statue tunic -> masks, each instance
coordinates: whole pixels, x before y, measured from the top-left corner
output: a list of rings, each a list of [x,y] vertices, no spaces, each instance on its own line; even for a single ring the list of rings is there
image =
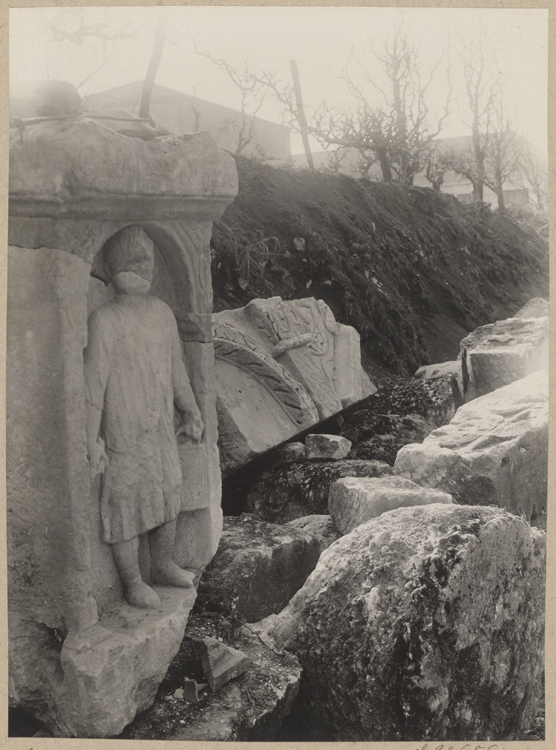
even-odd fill
[[[180,512],[182,479],[174,427],[174,399],[179,404],[195,402],[183,360],[176,321],[170,308],[163,301],[148,295],[121,295],[92,313],[89,319],[89,337],[85,357],[86,401],[102,411],[101,432],[109,462],[104,474],[101,507],[104,541],[113,543],[127,540],[175,519]]]

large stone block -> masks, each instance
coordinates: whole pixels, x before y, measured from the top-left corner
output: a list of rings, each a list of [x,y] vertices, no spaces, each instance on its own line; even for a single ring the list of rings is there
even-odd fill
[[[548,369],[549,317],[542,318],[512,318],[480,327],[463,339],[460,345],[463,383],[463,395],[466,402],[490,392],[522,378],[540,369]]]
[[[153,701],[158,685],[180,643],[195,593],[186,589],[160,589],[161,611],[132,610],[122,599],[122,587],[110,547],[101,537],[100,480],[91,483],[87,458],[83,352],[87,342],[87,314],[111,299],[113,291],[99,280],[108,280],[102,262],[104,245],[119,229],[142,223],[155,248],[152,293],[168,304],[176,319],[191,385],[206,428],[198,451],[182,450],[184,483],[174,558],[198,576],[216,549],[222,523],[213,358],[210,323],[212,300],[209,244],[212,220],[220,215],[238,189],[234,159],[218,151],[207,136],[195,136],[188,140],[156,137],[149,142],[123,135],[85,118],[74,119],[24,123],[21,132],[11,132],[8,298],[8,405],[7,446],[10,665],[10,703],[37,716],[55,736],[110,737]],[[150,582],[149,544],[146,534],[139,541],[142,580]]]
[[[10,700],[12,704],[23,707],[41,721],[56,737],[110,737],[120,733],[136,714],[151,705],[171,661],[179,648],[190,611],[195,600],[194,590],[154,587],[161,601],[161,610],[140,610],[121,602],[101,615],[100,626],[75,638],[66,635],[63,629],[48,628],[30,619],[10,618],[10,634],[12,638],[10,649]],[[20,647],[18,637],[24,643]]]
[[[89,496],[89,475],[85,446],[85,407],[83,383],[83,350],[87,340],[86,293],[90,267],[82,259],[59,250],[47,248],[33,249],[10,247],[8,258],[7,341],[7,455],[8,573],[10,610],[27,616],[31,611],[38,622],[54,629],[66,620],[66,628],[88,627],[96,622],[97,615],[86,564],[90,548],[88,508],[83,499]],[[21,640],[12,644],[14,648],[22,644]]]
[[[261,638],[274,637],[276,647],[284,647],[297,655],[304,670],[303,717],[315,740],[440,742],[506,739],[532,726],[542,692],[544,621],[545,533],[499,508],[432,505],[393,510],[356,528],[325,551],[312,575],[283,612],[260,625]]]
[[[330,487],[328,505],[330,515],[336,527],[341,534],[348,534],[359,525],[388,511],[403,507],[436,503],[452,503],[452,497],[447,493],[437,490],[423,487],[403,477],[395,476],[386,476],[379,478],[365,478],[347,477],[336,482]]]
[[[90,204],[91,199],[99,198],[105,200],[107,212],[105,220],[121,213],[120,204],[131,196],[140,195],[145,199],[155,197],[159,204],[167,203],[166,218],[170,217],[178,198],[183,202],[188,198],[222,198],[227,200],[237,192],[237,172],[225,163],[225,159],[207,134],[197,134],[190,139],[167,138],[150,141],[127,137],[84,117],[62,121],[50,121],[27,126],[22,137],[16,128],[10,131],[10,199],[14,204],[31,196],[38,201],[57,202],[57,215],[74,216],[82,200]]]
[[[452,494],[457,503],[477,505],[496,504],[529,519],[546,508],[548,456],[548,384],[546,371],[540,371],[479,398],[461,407],[450,424],[434,431],[422,443],[404,446],[399,452],[394,468],[396,474],[405,476],[422,485],[441,489]]]
[[[279,612],[303,584],[316,565],[322,547],[317,538],[299,529],[267,523],[249,515],[244,515],[238,518],[225,517],[222,537],[218,551],[206,569],[199,587],[199,606],[211,610],[217,610],[232,614],[242,621],[257,621],[272,613]]]
[[[309,515],[328,513],[328,494],[330,486],[339,478],[349,476],[382,476],[392,473],[392,467],[382,461],[373,461],[343,459],[335,462],[325,461],[308,461],[270,470],[263,472],[248,493],[244,506],[245,510],[253,513],[263,520],[273,523],[283,523]]]
[[[376,390],[362,371],[359,335],[353,328],[337,323],[326,303],[312,298],[289,301],[276,298],[252,300],[244,309],[224,311],[213,315],[213,332],[216,360],[219,429],[222,468],[225,475],[255,457],[371,394]]]

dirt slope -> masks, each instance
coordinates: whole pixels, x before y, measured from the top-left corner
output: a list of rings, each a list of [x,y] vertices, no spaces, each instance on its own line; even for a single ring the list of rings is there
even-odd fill
[[[276,168],[237,157],[240,186],[238,196],[213,228],[214,311],[245,305],[252,298],[278,295],[286,299],[312,296],[325,300],[339,321],[354,326],[361,334],[365,365],[373,377],[384,367],[400,375],[412,374],[421,364],[456,358],[461,338],[478,326],[510,316],[533,296],[548,296],[548,247],[545,240],[510,219],[458,202],[455,198],[426,189],[357,181],[344,176]]]

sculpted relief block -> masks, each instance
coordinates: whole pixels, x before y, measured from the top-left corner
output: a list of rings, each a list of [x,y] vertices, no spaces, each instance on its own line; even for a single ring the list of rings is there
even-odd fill
[[[242,309],[223,311],[212,316],[216,364],[219,430],[222,471],[227,474],[262,453],[341,411],[347,406],[364,398],[376,390],[362,370],[359,334],[351,327],[337,323],[330,309],[323,301],[312,298],[287,301],[276,297],[268,299],[255,299]]]
[[[112,737],[153,701],[157,688],[180,644],[200,574],[216,551],[222,526],[214,367],[210,320],[212,301],[209,244],[212,220],[219,216],[238,190],[235,163],[202,135],[187,140],[163,137],[145,143],[79,118],[30,124],[11,136],[8,296],[8,429],[7,444],[10,650],[10,702],[39,718],[55,736]]]
[[[294,304],[275,298],[268,300],[254,300],[247,307],[246,311],[248,318],[256,327],[261,337],[270,348],[271,354],[292,372],[298,381],[304,384],[317,407],[321,419],[341,410],[342,404],[334,386],[334,340],[337,330],[337,324],[330,309],[323,301],[311,298],[297,301]]]

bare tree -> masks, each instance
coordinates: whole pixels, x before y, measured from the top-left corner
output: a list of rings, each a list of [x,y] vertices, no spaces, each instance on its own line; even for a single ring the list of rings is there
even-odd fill
[[[546,212],[548,204],[548,171],[547,166],[534,152],[531,146],[525,142],[522,147],[520,163],[514,181],[517,187],[527,191],[529,202],[542,212]]]
[[[470,141],[469,148],[452,148],[447,150],[444,157],[450,168],[458,175],[462,176],[470,182],[472,190],[472,200],[478,201],[483,199],[484,171],[484,160],[477,164],[476,154]]]
[[[354,58],[366,86],[357,84],[353,75],[347,68],[344,77],[350,91],[357,101],[356,117],[349,115],[344,119],[348,132],[355,136],[353,146],[359,150],[363,158],[369,161],[369,152],[373,153],[381,168],[383,179],[388,182],[393,180],[412,185],[414,176],[424,168],[432,141],[440,132],[450,110],[449,92],[440,114],[433,115],[429,105],[430,88],[445,58],[444,54],[426,74],[422,68],[419,49],[408,31],[402,26],[398,26],[379,52],[373,53],[372,58],[364,63]],[[373,104],[377,94],[382,100],[382,105],[378,107]],[[382,86],[378,82],[378,69],[385,82]],[[362,135],[365,143],[361,149]]]
[[[75,86],[78,90],[109,62],[111,56],[119,40],[137,37],[143,28],[152,31],[151,27],[119,21],[114,16],[110,8],[105,8],[102,13],[96,7],[93,14],[86,8],[61,8],[55,22],[46,27],[50,42],[61,43],[68,42],[82,47],[87,39],[98,40],[102,43],[103,58],[100,64],[82,81]],[[150,100],[166,39],[166,25],[163,13],[159,11],[157,24],[154,33],[154,42],[142,90],[139,116],[143,118],[149,117]]]
[[[431,184],[433,190],[440,192],[446,173],[453,168],[450,154],[445,151],[438,148],[435,144],[431,144],[425,163],[425,169],[424,173],[426,178]]]
[[[324,102],[314,115],[308,127],[310,133],[315,136],[325,148],[332,146],[356,150],[359,154],[362,174],[367,175],[374,164],[379,164],[384,182],[392,182],[394,178],[392,166],[395,155],[396,136],[394,118],[387,110],[373,109],[360,104],[354,112],[335,113]]]
[[[477,201],[483,201],[483,187],[485,183],[486,161],[493,122],[493,117],[501,96],[503,80],[496,61],[496,53],[484,27],[479,26],[472,38],[459,39],[459,55],[464,74],[466,97],[466,105],[461,113],[464,120],[471,130],[471,143],[473,158],[472,164],[467,154],[457,156],[453,166],[471,181],[473,188],[473,198]]]
[[[388,85],[388,89],[380,89],[387,105],[394,115],[395,121],[395,135],[393,168],[401,182],[412,184],[414,175],[422,169],[432,141],[440,132],[450,110],[450,95],[448,94],[441,114],[434,119],[431,115],[427,95],[438,69],[445,56],[440,58],[427,75],[422,72],[418,47],[406,29],[399,25],[385,44],[382,53],[376,55],[386,74]],[[368,82],[373,83],[372,78],[368,77]]]
[[[46,27],[51,42],[70,42],[82,47],[87,37],[93,37],[102,40],[104,45],[122,39],[129,38],[131,25],[127,23],[121,24],[114,24],[110,16],[110,9],[105,8],[101,17],[95,19],[88,14],[86,8],[61,8],[54,22]]]
[[[267,86],[250,72],[245,63],[243,70],[238,70],[224,60],[213,56],[208,52],[200,50],[196,41],[189,37],[193,43],[197,54],[208,59],[218,68],[226,73],[240,93],[241,101],[240,107],[241,117],[237,134],[237,142],[233,153],[240,155],[255,138],[256,117],[264,103],[268,90]],[[229,119],[225,122],[223,132],[229,132],[235,129],[235,120]]]
[[[344,79],[355,100],[355,107],[349,111],[336,111],[324,101],[307,120],[307,133],[315,137],[323,148],[337,147],[345,149],[355,149],[360,155],[363,173],[367,173],[374,164],[379,164],[384,182],[399,181],[412,185],[414,175],[423,169],[430,144],[439,133],[449,113],[450,99],[448,94],[442,113],[436,117],[432,115],[428,102],[429,89],[445,56],[435,64],[427,74],[422,72],[419,60],[419,50],[405,29],[398,27],[381,52],[373,55],[373,59],[381,69],[387,84],[380,88],[371,74],[372,63],[364,64],[352,58],[360,68],[365,88],[356,83],[355,77],[346,71]],[[274,72],[255,73],[246,67],[240,72],[227,63],[197,50],[226,72],[240,91],[261,93],[265,89],[282,105],[284,117],[292,130],[299,133],[303,129],[299,122],[299,112],[294,89],[290,84],[280,80]],[[380,106],[374,104],[377,94],[384,100]]]
[[[60,9],[53,22],[45,27],[49,43],[63,44],[68,43],[83,47],[87,40],[95,40],[101,43],[102,49],[102,60],[83,80],[76,84],[76,89],[80,89],[103,68],[108,65],[111,56],[120,40],[127,39],[137,34],[138,27],[131,24],[126,21],[118,21],[111,16],[111,9],[107,8],[100,14],[100,9],[95,8],[95,13],[91,14],[89,8],[72,8],[68,7]]]
[[[506,114],[501,96],[493,108],[493,126],[485,154],[485,167],[484,184],[496,193],[498,202],[498,209],[500,213],[505,213],[506,209],[504,197],[504,186],[509,179],[517,174],[521,164],[524,145],[524,139],[514,131]]]

